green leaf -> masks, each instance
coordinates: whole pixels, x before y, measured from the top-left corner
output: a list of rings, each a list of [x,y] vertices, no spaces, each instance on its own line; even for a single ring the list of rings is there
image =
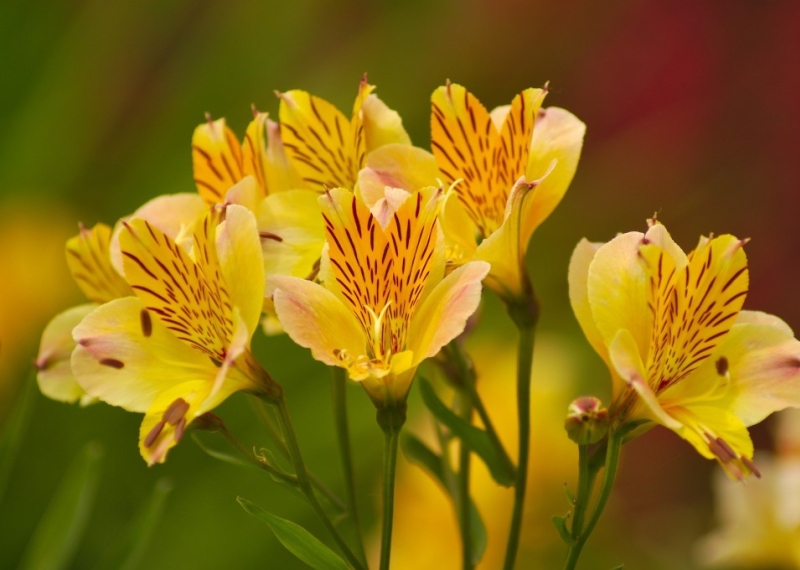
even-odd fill
[[[558,531],[561,538],[568,546],[572,546],[573,542],[572,538],[566,524],[567,518],[566,516],[553,516],[552,520],[555,526]]]
[[[95,498],[99,478],[100,458],[103,451],[98,443],[90,443],[85,446],[80,454],[71,464],[47,508],[26,548],[20,568],[35,570],[45,569],[50,570],[65,568],[69,566],[83,536]]]
[[[487,466],[494,480],[502,486],[509,487],[515,483],[515,467],[503,448],[493,442],[486,431],[476,427],[467,422],[452,411],[439,399],[430,383],[423,379],[419,382],[422,397],[425,404],[437,419],[446,426],[472,451],[482,459]]]
[[[455,502],[452,492],[447,485],[442,458],[416,437],[407,433],[402,436],[401,445],[405,455],[410,461],[418,464],[446,489],[451,498]],[[472,564],[478,564],[485,553],[487,542],[487,532],[481,516],[474,502],[470,498],[470,530],[473,547],[473,555]]]
[[[272,514],[251,502],[241,497],[237,497],[237,500],[244,510],[268,525],[282,544],[300,560],[317,570],[351,570],[350,566],[335,553],[301,526]]]
[[[0,504],[4,494],[23,436],[32,415],[33,405],[38,391],[33,372],[23,384],[10,418],[7,423],[0,438]]]
[[[118,568],[122,570],[134,570],[141,567],[149,545],[158,523],[163,513],[166,500],[172,489],[172,484],[166,479],[160,479],[155,485],[150,499],[137,514],[129,530],[114,547],[109,554],[99,561],[95,566],[98,570],[109,568]]]
[[[576,502],[576,499],[574,495],[569,489],[567,485],[565,483],[564,488],[564,490],[568,500],[570,506],[574,507]]]
[[[239,456],[225,451],[218,450],[210,446],[205,442],[198,432],[192,432],[192,437],[199,447],[207,454],[213,458],[226,463],[240,467],[255,468],[252,464]]]

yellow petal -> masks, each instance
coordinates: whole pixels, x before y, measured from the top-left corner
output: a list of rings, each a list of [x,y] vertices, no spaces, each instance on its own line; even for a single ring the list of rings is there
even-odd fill
[[[285,151],[305,188],[318,191],[336,187],[353,187],[362,164],[364,153],[363,131],[352,133],[350,121],[337,109],[327,101],[300,90],[294,90],[280,94],[280,111],[281,137]]]
[[[289,190],[270,195],[261,203],[258,213],[258,227],[261,237],[261,244],[266,275],[280,274],[306,278],[310,277],[319,261],[325,240],[323,221],[317,193],[307,190]]]
[[[598,249],[590,265],[587,285],[588,297],[594,321],[606,345],[610,345],[620,329],[627,329],[636,341],[640,355],[648,355],[651,317],[648,308],[647,286],[648,280],[647,272],[639,256],[639,251],[644,235],[635,231],[618,236]]]
[[[443,202],[442,209],[439,219],[446,238],[448,249],[448,261],[452,263],[458,263],[462,260],[467,260],[473,257],[477,248],[478,229],[473,219],[467,211],[462,201],[454,190],[449,190]]]
[[[230,301],[239,312],[248,332],[248,340],[258,326],[265,293],[265,278],[264,265],[261,261],[262,254],[261,245],[255,217],[251,211],[244,207],[234,204],[227,207],[225,213],[225,221],[221,223],[217,229],[216,248],[223,279],[222,286],[227,287]]]
[[[545,110],[536,120],[531,143],[530,154],[525,172],[527,181],[542,180],[536,187],[523,215],[521,241],[526,244],[535,230],[552,212],[562,199],[575,173],[580,155],[585,131],[585,124],[567,111],[556,107],[552,107]],[[554,163],[552,171],[545,175]]]
[[[411,145],[411,139],[403,127],[400,115],[389,107],[374,94],[370,94],[363,102],[362,109],[362,115],[366,152],[369,153],[385,145],[390,144]]]
[[[206,123],[201,124],[195,129],[192,140],[192,151],[194,178],[200,195],[208,204],[214,204],[222,202],[228,189],[245,176],[241,145],[232,131],[226,126],[225,119],[220,119],[213,121],[209,119]]]
[[[441,178],[435,158],[432,154],[422,149],[406,144],[389,144],[367,154],[365,167],[359,172],[358,181],[358,186],[361,197],[370,209],[379,200],[384,197],[385,187],[400,188],[413,192],[427,186],[434,186],[438,184],[437,180]]]
[[[266,154],[266,187],[270,195],[292,189],[299,189],[303,187],[303,183],[288,157],[281,136],[281,126],[277,123],[267,119],[266,124],[268,143]]]
[[[181,193],[183,194],[165,195],[154,198],[146,203],[129,216],[125,217],[123,221],[139,218],[147,220],[150,225],[160,230],[170,238],[181,243],[180,236],[185,235],[188,229],[193,228],[196,220],[208,212],[208,206],[198,194]],[[115,226],[111,241],[111,258],[113,266],[120,274],[124,274],[122,256],[119,243],[119,238],[124,228],[123,224],[119,223]]]
[[[269,279],[276,311],[283,327],[289,336],[298,344],[311,350],[314,358],[326,364],[347,367],[348,362],[366,355],[366,338],[363,330],[349,309],[332,293],[320,285],[299,278],[282,276],[273,276]]]
[[[131,411],[146,412],[160,392],[187,381],[203,380],[212,386],[218,370],[210,358],[177,339],[157,318],[147,310],[138,298],[128,297],[112,301],[95,309],[73,330],[73,337],[78,345],[72,355],[72,369],[76,380],[87,393],[108,403]]]
[[[71,273],[76,282],[89,300],[96,303],[103,303],[121,297],[131,295],[132,291],[124,279],[112,265],[110,247],[112,231],[110,227],[104,224],[98,224],[90,230],[81,227],[79,234],[68,240],[66,245],[67,261]]]
[[[216,228],[221,214],[213,210],[198,226],[193,235],[193,260],[183,248],[145,220],[136,219],[126,224],[120,239],[126,278],[137,295],[151,312],[182,340],[220,362],[224,361],[233,332],[232,307],[228,284],[223,279],[216,248]]]
[[[234,185],[225,193],[224,204],[237,204],[246,208],[256,214],[264,197],[262,192],[254,176],[248,175]]]
[[[437,354],[442,347],[463,332],[468,318],[474,313],[480,302],[482,280],[490,270],[489,264],[475,260],[456,269],[438,283],[413,316],[410,324],[408,336],[408,349],[413,352],[413,366],[417,365],[423,360]]]
[[[262,198],[269,190],[268,181],[267,137],[266,131],[268,120],[268,114],[254,111],[254,118],[246,129],[244,141],[241,148],[242,156],[242,176],[252,176],[256,181],[259,197]]]
[[[37,375],[37,382],[42,393],[51,399],[71,403],[86,397],[86,393],[77,382],[73,375],[70,362],[72,353],[76,346],[72,333],[73,329],[90,313],[97,307],[93,304],[86,304],[69,309],[55,316],[43,331],[38,355],[36,359]]]
[[[607,347],[600,332],[595,323],[589,300],[588,289],[589,267],[602,243],[591,243],[587,239],[582,239],[575,248],[571,258],[568,272],[569,296],[572,308],[577,320],[590,344],[602,359],[610,364]]]

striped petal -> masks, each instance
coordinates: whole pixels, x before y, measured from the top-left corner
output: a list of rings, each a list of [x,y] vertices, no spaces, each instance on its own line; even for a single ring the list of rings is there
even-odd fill
[[[221,203],[228,189],[244,177],[246,173],[243,164],[242,148],[234,133],[227,126],[224,118],[213,121],[209,116],[207,122],[200,125],[195,129],[192,139],[192,153],[194,178],[199,194],[207,203],[212,204]]]
[[[132,291],[120,273],[112,266],[110,248],[112,233],[111,228],[104,224],[97,224],[90,230],[81,227],[78,235],[68,240],[66,246],[67,262],[73,278],[89,300],[95,303],[104,303],[113,299],[130,295]]]

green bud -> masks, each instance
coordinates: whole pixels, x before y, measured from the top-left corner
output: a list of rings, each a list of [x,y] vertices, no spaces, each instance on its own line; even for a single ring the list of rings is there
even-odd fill
[[[584,396],[575,400],[569,405],[567,417],[565,421],[565,428],[570,439],[580,445],[586,445],[598,442],[606,435],[608,428],[608,412],[599,399],[589,396]]]

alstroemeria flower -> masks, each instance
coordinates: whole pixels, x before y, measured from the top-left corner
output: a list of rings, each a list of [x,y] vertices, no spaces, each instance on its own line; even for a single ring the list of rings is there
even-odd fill
[[[748,270],[743,241],[729,235],[701,239],[696,249],[687,256],[668,234],[664,226],[653,222],[647,233],[631,232],[617,237],[603,245],[581,241],[573,255],[569,272],[570,297],[574,312],[589,342],[607,363],[613,378],[613,401],[609,408],[612,426],[645,419],[666,426],[691,443],[706,458],[717,459],[731,477],[739,479],[757,471],[752,463],[753,446],[746,428],[782,408],[800,406],[800,345],[787,325],[775,316],[741,310],[748,290]]]
[[[397,189],[387,189],[385,197],[370,211],[360,198],[347,190],[336,188],[320,197],[327,234],[327,247],[323,256],[324,286],[293,277],[271,277],[269,282],[278,316],[286,331],[296,343],[311,349],[313,357],[331,366],[345,367],[351,379],[360,381],[377,407],[388,407],[404,403],[418,365],[463,331],[467,319],[478,306],[482,280],[490,268],[483,262],[468,263],[444,277],[443,245],[437,220],[441,190],[428,188],[412,193]]]
[[[586,126],[572,114],[560,108],[540,109],[547,89],[527,89],[515,97],[510,105],[494,109],[491,113],[461,85],[447,83],[432,94],[431,136],[432,154],[417,148],[391,145],[378,150],[369,157],[359,179],[360,188],[367,200],[385,185],[409,188],[432,183],[436,178],[453,187],[445,201],[440,219],[448,242],[448,262],[455,265],[474,259],[489,261],[492,269],[485,283],[507,300],[519,299],[524,291],[524,262],[529,240],[535,229],[558,205],[575,173]]]
[[[196,418],[214,408],[235,391],[250,390],[275,395],[281,390],[256,362],[249,350],[250,339],[259,321],[264,291],[264,265],[251,261],[260,257],[260,244],[254,216],[244,207],[231,205],[224,209],[214,209],[197,223],[191,236],[191,251],[145,220],[135,219],[128,221],[119,239],[125,275],[136,296],[114,300],[95,309],[72,332],[78,347],[72,355],[72,368],[77,380],[87,393],[110,404],[145,414],[140,433],[140,452],[149,464],[164,461],[169,449],[180,440],[187,426]]]
[[[74,280],[91,303],[71,308],[57,315],[49,322],[42,335],[39,352],[36,361],[38,385],[42,393],[52,399],[67,402],[80,401],[83,406],[95,400],[87,395],[73,377],[70,364],[71,355],[76,346],[72,336],[72,329],[99,304],[105,303],[117,298],[133,295],[132,289],[112,265],[110,251],[112,231],[109,226],[99,223],[89,230],[81,226],[78,235],[68,240],[66,246],[67,263]]]
[[[364,167],[366,156],[375,149],[388,144],[399,144],[410,147],[410,139],[403,127],[400,117],[372,93],[374,86],[368,84],[365,76],[361,81],[350,120],[329,102],[298,89],[278,94],[280,98],[280,129],[285,151],[302,182],[302,187],[321,192],[327,189],[338,187],[353,188],[357,181],[359,170]]]

